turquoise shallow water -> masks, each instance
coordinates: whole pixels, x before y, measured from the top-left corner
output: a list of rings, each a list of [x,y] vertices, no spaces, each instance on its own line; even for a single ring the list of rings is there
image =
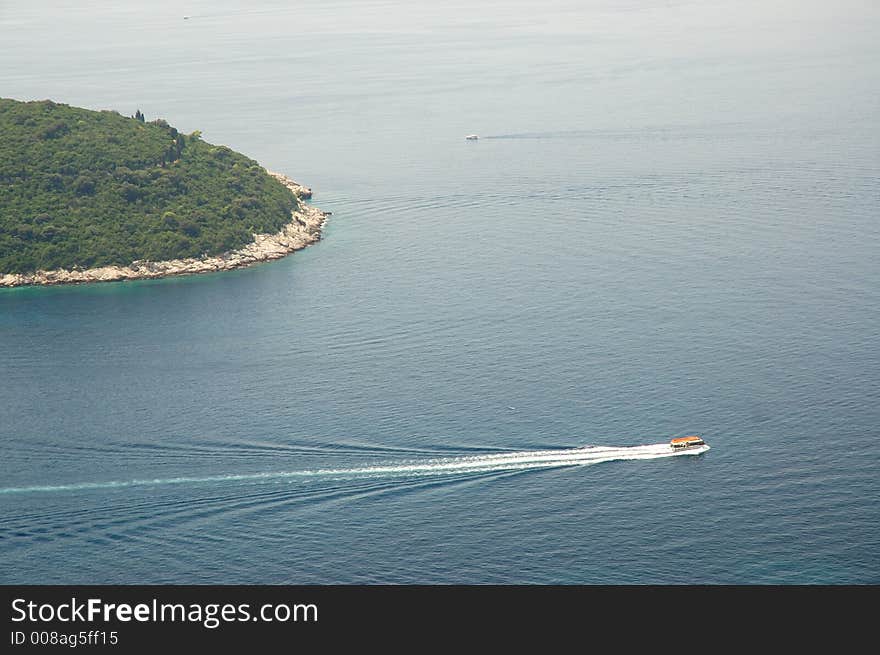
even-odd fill
[[[0,581],[38,583],[176,582],[285,583],[880,583],[880,433],[880,265],[880,124],[878,11],[865,3],[567,3],[471,3],[441,7],[414,3],[188,3],[162,2],[139,6],[6,3],[0,11],[0,95],[163,116],[184,131],[197,130],[315,188],[315,205],[334,212],[321,243],[279,262],[220,275],[79,287],[0,290]],[[692,432],[703,434],[713,449],[696,457],[624,460],[568,466],[572,448],[653,445]],[[523,466],[552,450],[549,465]]]

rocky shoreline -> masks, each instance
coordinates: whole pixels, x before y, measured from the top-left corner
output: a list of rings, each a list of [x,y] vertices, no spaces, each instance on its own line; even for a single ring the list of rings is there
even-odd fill
[[[48,285],[73,284],[154,278],[215,272],[250,266],[257,263],[278,259],[312,244],[320,240],[322,227],[329,213],[300,202],[299,208],[291,214],[292,221],[275,234],[254,234],[254,241],[242,248],[214,256],[153,262],[136,261],[126,266],[107,266],[89,269],[60,269],[24,274],[10,274],[0,275],[0,287],[12,287],[28,285]],[[304,186],[281,174],[269,172],[295,194],[302,201],[311,198],[312,190]]]

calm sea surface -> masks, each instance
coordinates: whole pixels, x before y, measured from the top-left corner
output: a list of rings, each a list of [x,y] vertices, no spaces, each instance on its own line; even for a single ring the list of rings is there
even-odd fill
[[[880,8],[873,2],[662,1],[534,2],[184,2],[8,2],[0,5],[0,96],[144,113],[231,147],[314,188],[316,206],[334,212],[320,244],[275,263],[211,276],[64,288],[0,290],[0,583],[880,583]],[[627,460],[566,466],[575,447],[656,444],[690,433],[701,433],[713,449],[700,456]]]

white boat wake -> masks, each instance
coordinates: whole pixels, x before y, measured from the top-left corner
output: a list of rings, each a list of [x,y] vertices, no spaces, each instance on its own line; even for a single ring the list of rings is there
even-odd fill
[[[588,465],[619,460],[641,460],[700,454],[710,450],[708,444],[674,452],[668,443],[623,447],[590,446],[578,448],[515,452],[430,459],[361,467],[251,473],[112,481],[0,488],[0,494],[12,494],[107,489],[131,487],[246,481],[285,480],[320,477],[341,479],[351,478],[427,476],[460,473],[498,472]]]

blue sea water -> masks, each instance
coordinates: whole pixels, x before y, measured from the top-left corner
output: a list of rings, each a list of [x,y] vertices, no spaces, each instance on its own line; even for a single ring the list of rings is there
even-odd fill
[[[314,188],[316,205],[333,213],[321,243],[278,262],[218,275],[73,287],[0,289],[0,583],[880,583],[880,93],[880,8],[869,2],[598,1],[502,2],[230,2],[70,3],[9,1],[0,6],[0,95],[162,117],[185,132],[196,130]],[[568,465],[573,448],[654,445],[690,433],[703,434],[712,449],[703,455]],[[560,451],[543,465],[535,452]]]

